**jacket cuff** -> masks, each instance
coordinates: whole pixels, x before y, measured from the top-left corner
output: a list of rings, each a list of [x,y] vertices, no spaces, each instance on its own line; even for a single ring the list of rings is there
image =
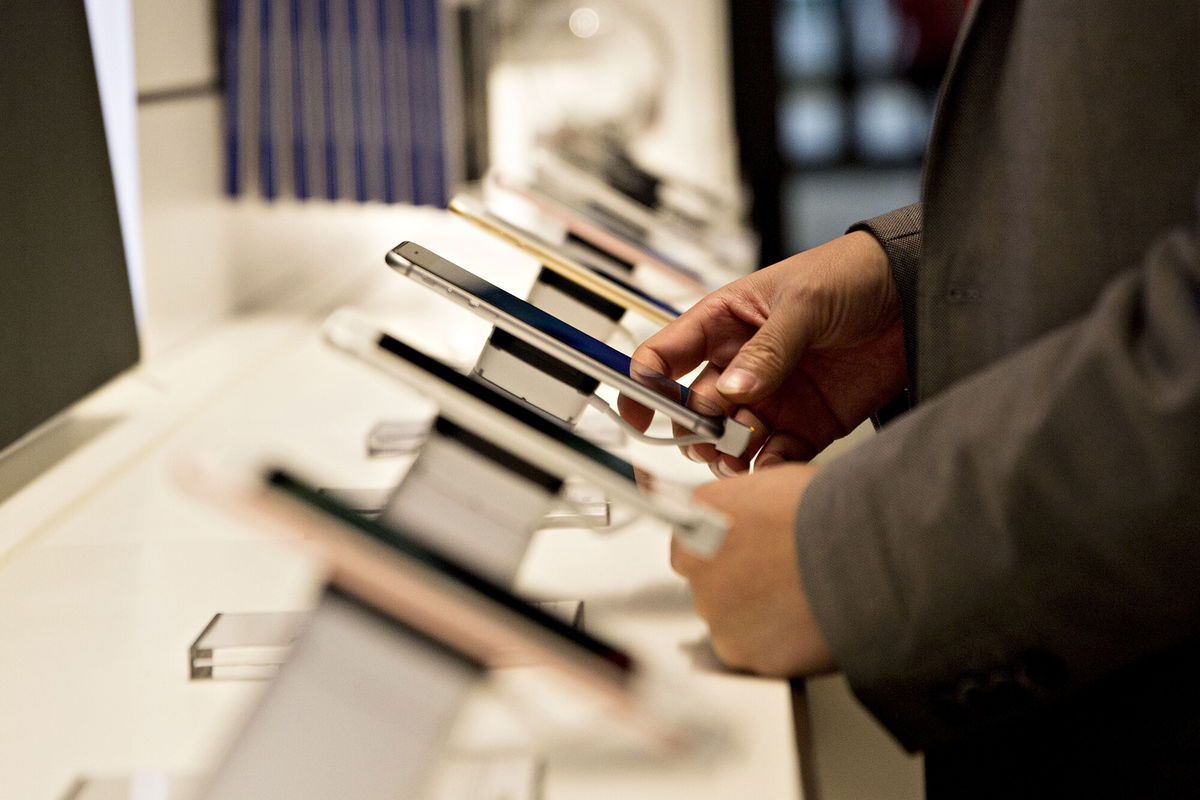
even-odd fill
[[[874,236],[884,248],[900,298],[908,375],[909,390],[915,387],[916,357],[917,279],[922,245],[922,203],[914,203],[879,216],[856,223],[849,228],[847,232],[862,230]],[[910,407],[908,392],[895,399],[878,413],[877,425],[885,423]]]

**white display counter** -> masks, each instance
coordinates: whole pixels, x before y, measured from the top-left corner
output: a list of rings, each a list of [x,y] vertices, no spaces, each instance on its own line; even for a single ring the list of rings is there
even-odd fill
[[[311,604],[321,582],[320,568],[297,548],[190,497],[176,482],[174,465],[199,453],[230,463],[273,455],[328,486],[380,487],[395,483],[408,463],[405,459],[369,459],[364,444],[368,430],[381,419],[428,414],[428,403],[411,391],[329,350],[317,339],[317,324],[332,307],[351,300],[384,318],[395,331],[443,358],[468,362],[487,329],[457,309],[389,272],[379,264],[353,266],[328,286],[310,288],[273,311],[235,316],[117,381],[71,411],[66,422],[0,465],[0,486],[10,485],[0,519],[0,798],[55,800],[80,776],[113,776],[153,770],[186,777],[210,771],[265,682],[188,681],[188,646],[215,612],[291,610]],[[610,533],[558,529],[537,534],[518,578],[518,588],[535,597],[584,599],[588,626],[662,669],[687,672],[687,699],[727,722],[732,745],[701,764],[550,758],[543,780],[545,798],[796,798],[802,795],[790,684],[728,673],[714,663],[682,581],[667,567],[668,530],[648,522]],[[485,258],[493,279],[517,290],[533,276],[533,265],[465,233],[466,227],[435,223],[425,210],[419,231],[398,231],[398,238],[418,238],[452,258]],[[454,748],[490,747],[487,697],[465,709]],[[87,431],[74,449],[54,458],[59,441]],[[700,469],[670,450],[674,473]],[[33,464],[49,467],[35,478],[17,473]]]

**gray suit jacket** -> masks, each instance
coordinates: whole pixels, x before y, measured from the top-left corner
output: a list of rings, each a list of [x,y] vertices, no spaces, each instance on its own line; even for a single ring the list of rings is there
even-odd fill
[[[976,0],[942,92],[926,166],[923,203],[864,223],[886,246],[902,297],[913,408],[819,475],[806,492],[796,519],[798,558],[811,603],[858,697],[911,749],[935,748],[998,726],[1032,724],[1125,681],[1150,665],[1177,663],[1200,638],[1200,87],[1200,2],[1182,1]]]

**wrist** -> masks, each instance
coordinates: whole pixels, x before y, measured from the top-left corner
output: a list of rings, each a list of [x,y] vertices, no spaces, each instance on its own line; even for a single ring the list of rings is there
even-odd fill
[[[892,271],[889,257],[883,243],[871,232],[864,230],[857,230],[846,235],[855,239],[855,245],[860,249],[862,262],[866,271],[877,285],[882,304],[881,314],[885,318],[899,319],[901,315],[901,302],[899,290]]]
[[[869,231],[860,229],[844,234],[847,240],[853,243],[859,254],[858,258],[865,266],[873,272],[890,272],[890,268],[887,253],[881,241]]]

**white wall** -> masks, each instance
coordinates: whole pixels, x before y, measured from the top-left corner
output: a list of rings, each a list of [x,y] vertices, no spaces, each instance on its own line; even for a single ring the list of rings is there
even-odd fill
[[[737,152],[732,109],[731,70],[725,0],[639,0],[643,9],[657,20],[668,37],[672,52],[672,75],[663,110],[662,124],[643,143],[640,155],[653,163],[661,164],[664,171],[720,191],[737,191]]]
[[[343,285],[372,270],[383,269],[382,254],[408,233],[395,225],[396,207],[342,203],[283,201],[269,204],[254,198],[231,199],[223,190],[222,102],[214,87],[218,74],[212,0],[133,0],[138,91],[144,96],[138,111],[146,272],[147,316],[143,337],[150,358],[183,345],[218,320],[237,311],[283,303],[296,292]],[[182,88],[198,90],[175,97],[154,94]]]
[[[138,112],[146,273],[146,321],[143,340],[149,357],[178,346],[221,317],[247,306],[262,306],[286,295],[297,285],[333,279],[376,267],[389,239],[403,240],[405,232],[390,227],[394,209],[377,205],[278,202],[270,205],[253,199],[230,200],[222,191],[222,112],[219,94],[211,90],[188,96],[141,102]],[[659,21],[671,43],[673,78],[663,110],[662,126],[644,139],[643,154],[662,169],[721,190],[733,191],[736,159],[730,114],[723,0],[634,0]],[[138,91],[144,95],[184,87],[211,87],[218,77],[213,0],[132,0]],[[93,0],[122,3],[130,0]]]
[[[590,48],[584,40],[570,47],[571,36],[549,44],[545,39],[556,34],[559,27],[543,20],[561,20],[563,9],[553,6],[541,13],[535,5],[524,22],[539,32],[501,56],[501,67],[491,76],[489,118],[492,126],[491,161],[518,173],[529,167],[529,149],[536,136],[567,123],[583,125],[612,120],[631,108],[630,97],[646,90],[652,80],[663,80],[659,117],[653,126],[635,135],[634,153],[656,172],[682,178],[721,193],[737,191],[737,156],[732,115],[725,0],[601,0],[601,27],[612,16],[634,20],[628,28],[645,30],[642,19],[654,29],[650,35],[608,33],[616,39]],[[664,51],[660,56],[642,45],[646,41],[661,41]],[[646,66],[661,57],[663,64],[657,73]],[[619,22],[611,30],[621,30]]]

